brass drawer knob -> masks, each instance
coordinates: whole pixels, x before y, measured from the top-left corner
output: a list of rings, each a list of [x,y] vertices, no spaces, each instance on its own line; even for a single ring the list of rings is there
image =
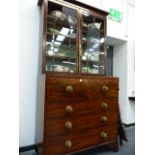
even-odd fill
[[[65,147],[69,148],[72,147],[72,141],[70,140],[66,140],[65,143]]]
[[[66,113],[72,113],[73,111],[73,109],[71,105],[67,105],[65,109]]]
[[[72,127],[72,122],[68,121],[65,123],[65,127],[68,129],[71,129]]]
[[[107,109],[108,108],[108,104],[104,102],[101,103],[101,108],[103,109]]]
[[[109,119],[105,116],[102,116],[101,119],[102,122],[107,122],[108,120]]]
[[[103,131],[101,133],[101,137],[105,139],[108,137],[107,133]]]
[[[69,85],[66,87],[66,91],[69,93],[73,93],[74,89],[73,90],[73,86]]]
[[[104,92],[108,91],[109,88],[108,87],[104,85],[103,87],[102,85],[102,91]]]

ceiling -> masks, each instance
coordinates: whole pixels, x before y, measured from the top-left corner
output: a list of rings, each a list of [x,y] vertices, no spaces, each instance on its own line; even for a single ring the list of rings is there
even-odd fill
[[[109,45],[114,45],[112,46],[117,45],[127,42],[124,40],[123,40],[111,37],[107,36],[106,38],[108,46]]]

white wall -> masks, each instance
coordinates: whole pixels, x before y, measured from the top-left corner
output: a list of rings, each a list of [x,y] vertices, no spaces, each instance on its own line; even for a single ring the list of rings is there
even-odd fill
[[[128,5],[128,95],[131,96],[132,96],[132,91],[134,91],[135,87],[134,89],[135,82],[134,84],[135,68],[135,56],[134,58],[135,52],[135,41],[134,37],[135,39],[134,25],[135,21],[134,20],[134,9],[135,9],[132,5]]]
[[[134,101],[130,101],[128,98],[129,96],[133,96],[133,90],[135,93],[135,65],[134,58],[135,52],[134,45],[135,47],[134,33],[135,35],[134,28],[134,4],[128,3],[127,6],[127,42],[125,43],[114,46],[114,62],[113,66],[114,70],[114,76],[118,76],[119,78],[120,85],[119,100],[121,114],[122,120],[125,124],[135,123],[135,105]]]
[[[124,43],[117,45],[114,46],[114,51],[113,68],[113,76],[115,77],[119,77],[119,105],[122,122],[126,124],[135,123],[135,105],[133,101],[129,101],[128,98],[130,96],[129,93],[129,89],[130,85],[134,86],[134,78],[132,81],[130,77],[131,76],[133,77],[132,73],[131,75],[129,74],[130,72],[128,67],[130,63],[131,67],[134,65],[132,64],[131,63],[129,58],[128,60],[128,56],[130,52],[130,51],[128,48],[128,42],[127,42],[125,43]]]
[[[122,121],[125,123],[127,120],[127,114],[126,116],[127,110],[126,106],[127,102],[127,43],[121,43],[123,44],[116,45],[114,46],[113,59],[113,76],[115,77],[119,77],[119,105]]]
[[[37,81],[38,67],[38,63],[39,37],[39,9],[37,5],[37,0],[20,0],[20,54],[20,79],[19,83],[20,87],[20,92],[19,97],[20,95],[19,104],[19,132],[20,130],[19,137],[19,142],[20,146],[31,145],[29,144],[34,144],[35,126],[35,118],[37,95]]]
[[[125,40],[126,42],[127,38],[127,10],[127,4],[126,0],[103,0],[103,5],[101,6],[105,9],[103,10],[108,10],[109,12],[110,8],[112,8],[119,11],[123,13],[123,16],[122,21],[118,22],[115,21],[108,18],[107,23],[107,36],[112,37],[123,40]]]
[[[135,0],[128,0],[128,4],[133,5],[131,6],[135,6]]]
[[[103,9],[102,6],[103,1],[102,3],[103,0],[96,0],[98,1],[90,0],[75,0],[86,4],[87,4],[91,6],[93,6],[100,9]]]
[[[127,78],[127,96],[133,96],[135,93],[135,41],[134,22],[135,24],[134,17],[134,10],[135,10],[133,1],[129,0],[128,7],[128,47],[127,54],[128,52],[127,59]],[[127,110],[128,108],[127,115],[127,119],[126,124],[133,123],[135,122],[135,102],[133,101],[127,100]]]

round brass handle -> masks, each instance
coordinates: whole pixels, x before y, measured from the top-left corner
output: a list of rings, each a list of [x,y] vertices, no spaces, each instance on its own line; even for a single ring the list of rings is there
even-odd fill
[[[101,108],[103,109],[107,109],[108,108],[108,104],[104,102],[101,103]]]
[[[66,87],[66,91],[69,93],[73,93],[74,89],[73,90],[73,86],[69,85]]]
[[[73,109],[71,105],[67,105],[65,109],[66,112],[68,113],[72,113],[73,111]]]
[[[106,138],[108,137],[107,133],[103,131],[101,133],[101,137],[105,139]]]
[[[65,143],[65,147],[69,148],[72,147],[72,141],[70,140],[66,140]]]
[[[104,85],[103,87],[102,85],[102,91],[104,92],[108,91],[109,88],[108,87]]]
[[[71,129],[72,127],[72,122],[68,121],[65,123],[65,127],[68,129]]]
[[[102,116],[101,119],[102,122],[107,122],[108,120],[109,119],[105,116]]]

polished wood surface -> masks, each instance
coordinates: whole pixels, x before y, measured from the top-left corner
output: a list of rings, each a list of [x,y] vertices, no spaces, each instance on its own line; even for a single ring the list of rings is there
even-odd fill
[[[113,125],[115,124],[116,126],[118,122],[117,113],[116,111],[110,111],[112,112],[96,113],[89,115],[88,114],[82,115],[75,117],[65,117],[61,118],[51,119],[48,118],[46,121],[45,131],[46,133],[46,137],[52,137],[59,136],[65,134],[65,135],[71,133],[76,132],[74,131],[85,130],[92,128],[97,128],[101,126]],[[69,121],[72,123],[72,128],[70,129],[66,128],[65,125],[65,124],[68,120]],[[106,119],[107,117],[107,120],[102,120],[103,115]]]
[[[97,79],[87,78],[65,78],[64,76],[63,80],[60,78],[53,78],[52,76],[48,76],[47,79],[47,95],[49,100],[53,100],[59,98],[67,99],[68,98],[93,98],[112,97],[117,97],[118,95],[118,90],[117,79],[107,78],[100,79],[100,80],[96,78]],[[72,86],[73,88],[73,92],[71,93],[67,92],[66,90],[67,86]],[[107,91],[102,89],[103,87],[104,86],[108,87],[108,89]]]
[[[44,145],[45,147],[45,155],[51,155],[49,154],[56,155],[60,155],[75,151],[81,149],[91,146],[109,142],[116,141],[117,135],[117,130],[116,126],[109,126],[109,127],[91,128],[93,129],[86,130],[83,132],[75,132],[68,135],[60,136],[61,137],[49,138],[47,139]],[[71,140],[72,144],[72,146],[68,148],[68,147],[65,146],[65,141],[67,140]],[[105,132],[107,135],[107,137],[105,138],[101,137],[101,132]]]
[[[112,145],[117,151],[118,147],[117,137],[118,135],[118,93],[119,89],[118,82],[118,78],[109,77],[105,77],[106,69],[106,43],[104,43],[104,49],[105,57],[100,57],[99,67],[104,66],[104,73],[87,74],[82,72],[82,30],[83,14],[88,14],[94,17],[98,21],[103,21],[104,29],[101,33],[102,37],[106,37],[107,30],[106,21],[106,17],[108,13],[84,4],[74,1],[76,3],[72,3],[68,0],[65,1],[61,0],[39,0],[37,5],[41,6],[41,32],[42,38],[41,42],[42,58],[42,73],[45,74],[45,86],[44,121],[43,145],[42,149],[43,155],[69,155],[88,149],[96,147],[100,145]],[[54,10],[63,11],[61,10],[65,8],[72,9],[77,12],[76,43],[76,51],[77,55],[76,62],[76,71],[72,73],[66,72],[58,72],[51,71],[46,69],[47,60],[53,56],[47,56],[46,49],[49,34],[47,29],[48,25],[48,21],[50,17],[49,13]],[[66,24],[62,25],[66,27]],[[89,22],[86,24],[90,24]]]
[[[46,86],[45,107],[45,111],[44,138],[44,155],[54,155],[71,154],[74,152],[101,144],[112,144],[116,149],[118,130],[117,132],[118,118],[118,78],[104,78],[98,77],[94,78],[84,77],[53,77],[50,75],[46,75]],[[103,92],[103,85],[108,87],[107,93]],[[69,112],[68,112],[66,107],[69,107]]]
[[[90,114],[96,112],[94,113],[102,112],[106,111],[117,110],[118,106],[118,99],[116,98],[112,98],[94,99],[88,99],[86,100],[82,99],[82,100],[77,98],[75,99],[62,99],[64,100],[58,98],[57,101],[53,101],[52,103],[52,100],[46,102],[47,111],[46,112],[46,117],[50,118],[61,117],[68,116],[66,117],[72,116],[70,117],[75,116],[83,114]],[[72,106],[73,110],[73,112],[71,113],[67,113],[65,110],[65,109],[68,105]],[[108,107],[107,108],[103,108],[101,107],[102,103],[107,103],[108,105]]]

